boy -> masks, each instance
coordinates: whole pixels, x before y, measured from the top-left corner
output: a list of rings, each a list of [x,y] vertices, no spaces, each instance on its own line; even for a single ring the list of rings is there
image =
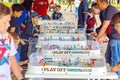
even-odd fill
[[[23,9],[24,11],[24,7],[20,4],[13,4],[12,7],[12,13],[13,11],[12,16],[10,22],[10,27],[8,28],[8,32],[14,32],[18,34],[19,36],[20,34],[20,26],[19,28],[17,18],[21,16],[22,14]]]
[[[15,55],[17,51],[16,50],[14,44],[13,39],[7,32],[8,27],[10,26],[9,23],[9,22],[11,18],[11,10],[9,8],[2,4],[0,4],[0,13],[1,11],[0,16],[1,16],[0,19],[0,49],[1,47],[0,52],[1,52],[0,57],[0,80],[11,80],[11,72],[10,68],[11,70],[12,68],[13,72],[17,78],[19,80],[23,80],[23,76],[22,76],[20,68],[16,60],[14,55]]]
[[[16,50],[18,49],[18,46],[20,42],[20,37],[18,36],[19,35],[14,32],[10,32],[10,34],[13,38]],[[18,51],[15,55],[16,59],[19,65],[20,63],[20,66],[24,66],[23,65],[28,63],[28,60],[27,60],[23,62],[20,61],[20,53]]]
[[[25,61],[29,59],[28,58],[27,56],[29,43],[32,38],[35,37],[37,38],[39,31],[37,28],[38,20],[38,14],[34,12],[32,12],[31,15],[31,20],[30,21],[25,23],[25,28],[21,35],[21,38],[24,40],[25,44],[24,46],[23,44],[21,48],[22,50],[20,54],[21,58],[21,61]],[[35,49],[35,47],[32,48]],[[26,64],[26,66],[27,66],[27,65]]]
[[[55,20],[62,20],[63,16],[62,18],[62,13],[60,12],[61,6],[59,5],[58,4],[55,8],[55,10],[52,15],[52,19]]]
[[[115,25],[112,25],[111,29],[113,30],[109,33],[110,37],[110,45],[111,55],[112,53],[111,58],[111,66],[113,66],[112,71],[117,72],[117,73],[120,78],[120,12],[119,12],[115,14],[112,19],[112,23]]]

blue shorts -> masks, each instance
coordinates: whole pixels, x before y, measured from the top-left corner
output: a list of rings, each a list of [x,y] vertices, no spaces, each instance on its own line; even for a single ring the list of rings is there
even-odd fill
[[[111,66],[115,66],[119,61],[120,63],[120,40],[117,40],[113,39],[108,42],[107,50],[105,54],[106,62],[110,64]],[[118,71],[117,74],[120,75],[120,71]]]

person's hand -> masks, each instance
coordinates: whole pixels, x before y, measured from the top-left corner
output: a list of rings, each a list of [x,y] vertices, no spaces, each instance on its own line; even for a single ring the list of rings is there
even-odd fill
[[[20,43],[23,45],[25,45],[24,39],[23,41],[21,38]]]
[[[102,44],[104,42],[108,42],[109,39],[105,36],[103,36],[103,38],[102,36],[99,40],[96,36],[95,40],[100,44]]]
[[[40,30],[39,29],[36,30],[39,34]]]
[[[97,35],[97,34],[98,33],[94,32],[89,33],[94,37],[98,36]]]
[[[105,43],[107,43],[109,40],[110,39],[106,36],[103,41]]]
[[[33,36],[36,37],[34,36],[38,36],[38,33],[35,33]]]

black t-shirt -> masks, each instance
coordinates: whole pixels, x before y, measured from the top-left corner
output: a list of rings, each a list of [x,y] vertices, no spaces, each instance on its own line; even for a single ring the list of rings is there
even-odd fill
[[[104,20],[110,20],[111,21],[114,14],[120,11],[117,11],[119,10],[114,7],[110,5],[111,6],[107,6],[109,7],[105,10],[105,14],[104,18],[105,16]]]
[[[8,29],[8,33],[12,27],[15,27],[15,34],[16,32],[19,36],[20,34],[20,29],[18,25],[18,21],[17,18],[16,18],[12,16],[10,22],[10,27]]]
[[[111,39],[113,39],[120,40],[120,33],[118,33],[115,29],[115,27],[112,23],[110,27],[112,27],[110,29],[111,31],[109,35],[107,36]]]
[[[118,9],[110,5],[111,6],[107,6],[109,7],[105,10],[105,16],[104,20],[106,20],[111,21],[114,14],[118,13],[120,11]],[[110,31],[110,35],[109,33],[108,36],[110,39],[120,39],[120,36],[118,32],[114,29],[114,24],[113,26],[110,22],[111,26],[109,27],[111,27]]]

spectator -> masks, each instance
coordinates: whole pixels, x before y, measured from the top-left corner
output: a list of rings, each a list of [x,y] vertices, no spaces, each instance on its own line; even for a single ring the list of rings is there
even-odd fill
[[[72,0],[67,0],[68,4],[67,8],[64,9],[65,12],[69,7],[70,5],[70,12],[72,12]]]
[[[35,0],[33,4],[33,10],[43,18],[41,19],[48,19],[47,15],[47,11],[49,6],[49,4],[48,0]]]
[[[55,10],[52,14],[52,19],[55,20],[62,20],[63,18],[61,11],[60,13],[61,6],[59,5],[58,4],[55,8]]]
[[[80,0],[81,2],[78,9],[78,28],[85,28],[86,18],[87,20],[87,14],[84,12],[87,12],[88,8],[88,5],[86,0]]]
[[[7,32],[7,30],[9,26],[9,22],[11,18],[11,10],[9,8],[2,4],[0,4],[0,13],[1,11],[0,16],[1,16],[0,19],[0,27],[1,25],[0,32],[0,49],[1,47],[0,52],[1,52],[0,57],[0,80],[11,80],[11,72],[10,68],[11,70],[12,68],[13,72],[17,78],[18,80],[22,80],[23,78],[20,68],[16,60],[14,55],[15,55],[17,51],[16,50],[14,44],[13,39]]]
[[[75,17],[78,18],[78,9],[80,4],[80,0],[76,0],[74,1],[75,9]]]

